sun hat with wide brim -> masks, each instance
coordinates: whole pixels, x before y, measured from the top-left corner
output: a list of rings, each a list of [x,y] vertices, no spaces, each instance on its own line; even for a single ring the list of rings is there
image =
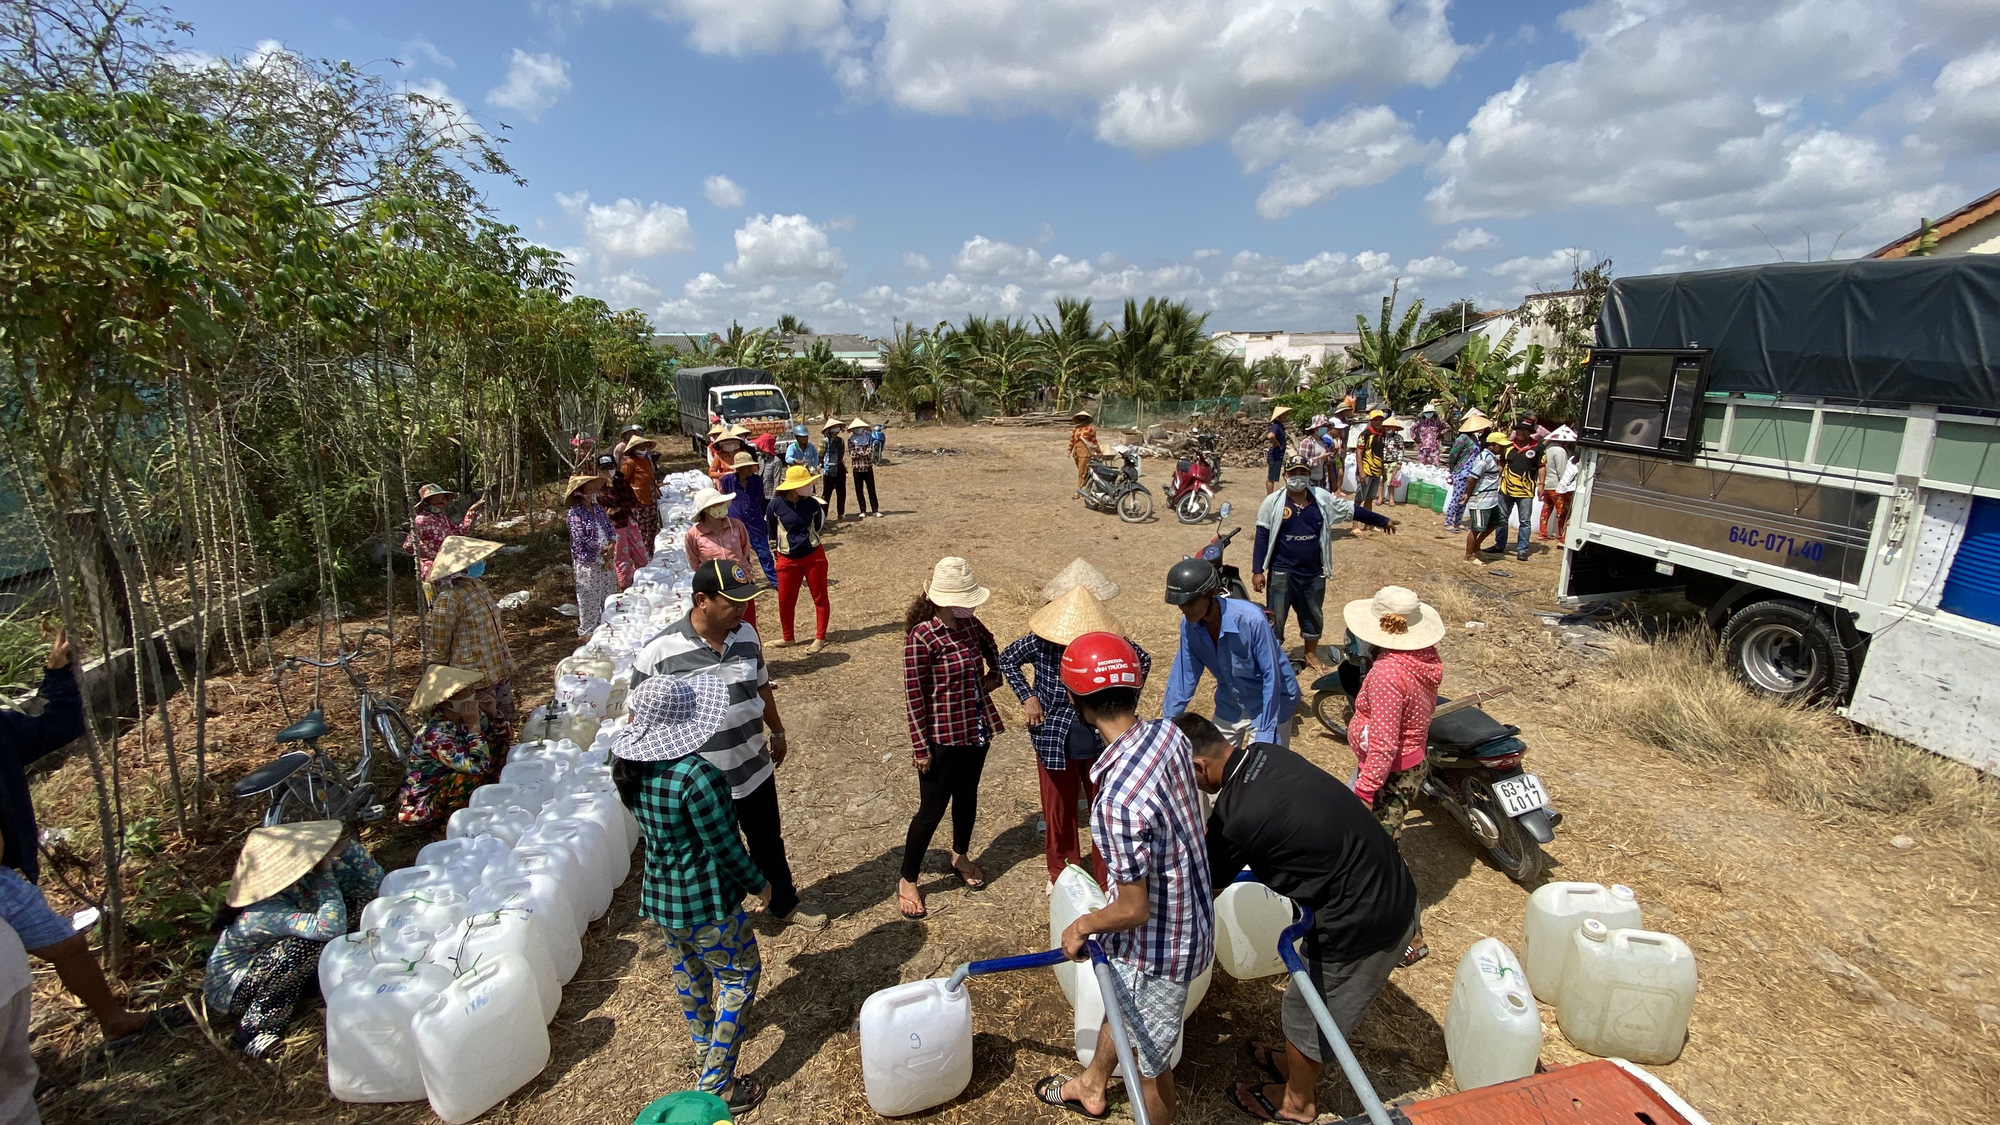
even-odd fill
[[[629,440],[623,447],[625,453],[633,453],[642,449],[657,448],[659,444],[658,439],[641,434]]]
[[[1080,557],[1075,559],[1056,575],[1041,591],[1044,601],[1052,602],[1074,588],[1081,587],[1087,589],[1102,602],[1107,602],[1118,597],[1122,591],[1121,587],[1088,561]]]
[[[225,901],[229,907],[245,907],[273,896],[295,883],[313,870],[339,842],[344,832],[344,825],[338,820],[319,820],[252,829],[244,842]]]
[[[941,559],[936,563],[925,595],[934,605],[942,607],[974,608],[984,603],[990,596],[991,590],[978,583],[967,560],[960,557],[950,556]]]
[[[1549,433],[1547,440],[1554,442],[1573,442],[1578,440],[1578,434],[1566,424]]]
[[[1067,645],[1076,638],[1088,633],[1101,632],[1124,636],[1126,631],[1097,597],[1084,587],[1076,586],[1029,617],[1028,628],[1037,636],[1054,644]]]
[[[707,432],[707,436],[712,440],[725,435],[731,427],[724,423],[720,422],[716,422],[710,426]]]
[[[601,488],[604,483],[602,478],[594,473],[573,475],[568,481],[565,490],[565,501],[574,500],[579,492],[593,486]]]
[[[740,450],[734,456],[730,466],[731,470],[746,468],[757,468],[759,463],[756,457],[746,450]]]
[[[1273,409],[1270,417],[1270,421],[1276,422],[1293,412],[1293,408],[1288,406],[1278,406]]]
[[[713,675],[696,675],[687,677],[654,676],[632,691],[627,703],[633,722],[618,734],[611,751],[618,758],[641,762],[674,761],[700,750],[722,726],[728,709],[728,686]]]
[[[476,686],[484,676],[479,672],[441,664],[431,664],[426,668],[410,701],[411,714],[421,715],[468,688]]]
[[[870,428],[870,424],[861,418],[857,417],[846,423],[846,428],[850,430],[865,430]]]
[[[438,496],[451,497],[457,495],[456,491],[434,483],[427,483],[420,488],[417,497],[416,506],[421,507],[430,500]]]
[[[788,467],[784,475],[776,487],[776,491],[782,492],[795,490],[809,486],[822,479],[819,474],[814,473],[805,465],[793,465]]]
[[[454,534],[446,538],[441,544],[428,572],[428,580],[435,583],[456,575],[500,550],[503,544]]]
[[[1379,648],[1406,651],[1418,650],[1436,645],[1445,636],[1446,628],[1437,610],[1422,602],[1412,590],[1398,586],[1385,586],[1373,597],[1347,602],[1342,614],[1347,628],[1362,640]]]
[[[698,491],[693,498],[693,506],[698,515],[705,512],[711,508],[732,503],[732,497],[713,487],[707,487]]]
[[[1487,416],[1475,409],[1466,414],[1458,428],[1459,433],[1473,433],[1492,428],[1493,423]]]

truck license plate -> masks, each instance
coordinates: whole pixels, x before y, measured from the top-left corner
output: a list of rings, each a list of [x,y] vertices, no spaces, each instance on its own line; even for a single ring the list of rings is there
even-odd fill
[[[1548,805],[1548,796],[1545,789],[1537,776],[1532,773],[1497,781],[1493,787],[1505,813],[1512,818]]]

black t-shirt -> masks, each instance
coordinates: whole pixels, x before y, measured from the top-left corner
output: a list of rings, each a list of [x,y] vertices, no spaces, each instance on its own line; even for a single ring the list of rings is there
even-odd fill
[[[1400,940],[1416,915],[1418,900],[1415,883],[1396,845],[1371,812],[1348,787],[1288,749],[1259,742],[1234,753],[1208,822],[1207,839],[1212,875],[1219,892],[1247,865],[1262,884],[1315,910],[1316,924],[1307,941],[1307,956],[1323,961],[1349,961],[1382,951]]]
[[[1533,496],[1544,447],[1538,442],[1530,441],[1526,446],[1510,445],[1504,454],[1501,490],[1503,495],[1516,498]]]

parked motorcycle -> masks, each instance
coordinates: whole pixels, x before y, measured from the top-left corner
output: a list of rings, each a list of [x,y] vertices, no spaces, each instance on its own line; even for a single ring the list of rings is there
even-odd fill
[[[1193,431],[1192,436],[1199,447],[1196,459],[1207,463],[1210,470],[1210,485],[1220,485],[1222,473],[1221,455],[1218,448],[1220,435],[1213,432]]]
[[[1121,452],[1122,466],[1117,468],[1095,459],[1090,463],[1084,486],[1076,492],[1091,509],[1101,511],[1115,511],[1122,520],[1133,523],[1143,522],[1152,515],[1153,499],[1150,490],[1139,482],[1139,453],[1128,449]]]
[[[1223,556],[1229,544],[1243,528],[1239,527],[1225,534],[1218,533],[1198,556],[1216,566],[1222,576],[1224,593],[1230,597],[1249,601],[1249,594],[1242,581],[1239,569],[1223,562]],[[1225,501],[1218,515],[1218,519],[1227,519],[1232,509],[1230,504]]]
[[[1178,461],[1175,475],[1166,492],[1166,500],[1180,522],[1187,524],[1200,523],[1208,517],[1214,496],[1214,468],[1205,455]]]
[[[1478,705],[1512,689],[1504,687],[1454,701],[1441,698],[1428,732],[1427,753],[1430,769],[1421,792],[1476,836],[1505,875],[1525,885],[1545,874],[1547,861],[1540,846],[1551,842],[1563,815],[1549,805],[1549,794],[1539,778],[1520,765],[1527,751],[1517,727],[1496,721]],[[1373,648],[1349,633],[1342,649],[1342,664],[1314,682],[1313,714],[1335,738],[1347,741],[1347,716],[1374,654]]]

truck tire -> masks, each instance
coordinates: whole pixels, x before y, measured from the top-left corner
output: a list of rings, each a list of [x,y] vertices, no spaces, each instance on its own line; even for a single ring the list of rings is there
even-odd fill
[[[1834,623],[1820,610],[1804,602],[1784,597],[1755,601],[1734,612],[1722,633],[1722,647],[1730,671],[1757,692],[1782,700],[1802,702],[1845,699],[1852,687],[1854,665]]]

